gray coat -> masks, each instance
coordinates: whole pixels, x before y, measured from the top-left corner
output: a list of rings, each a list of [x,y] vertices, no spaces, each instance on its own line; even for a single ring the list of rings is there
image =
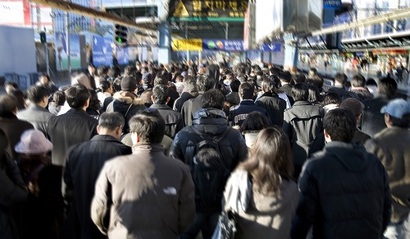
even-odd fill
[[[156,144],[138,144],[133,147],[133,155],[116,157],[105,164],[96,183],[94,198],[91,207],[91,213],[92,219],[99,229],[110,238],[118,238],[137,239],[147,238],[166,239],[177,238],[192,221],[195,213],[194,196],[194,185],[188,167],[178,160],[170,158],[164,155],[162,145]]]
[[[47,110],[35,104],[31,104],[27,109],[17,112],[17,116],[19,119],[24,120],[30,123],[34,126],[34,128],[41,131],[46,135],[47,135],[48,123],[50,118],[54,116],[54,115]]]

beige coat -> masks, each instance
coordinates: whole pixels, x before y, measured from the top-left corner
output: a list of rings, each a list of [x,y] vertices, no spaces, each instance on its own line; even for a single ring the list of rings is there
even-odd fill
[[[253,191],[253,195],[246,213],[244,211],[240,210],[237,217],[237,232],[235,238],[238,239],[262,239],[266,238],[275,239],[283,239],[290,238],[290,230],[292,217],[294,215],[298,200],[298,191],[296,182],[284,180],[280,187],[280,195],[263,195],[254,190]],[[238,175],[244,175],[244,171],[240,169],[236,169],[232,174],[227,183],[224,196],[225,202],[231,201],[230,195],[228,192],[232,191],[232,187],[237,187],[235,181],[238,181]]]

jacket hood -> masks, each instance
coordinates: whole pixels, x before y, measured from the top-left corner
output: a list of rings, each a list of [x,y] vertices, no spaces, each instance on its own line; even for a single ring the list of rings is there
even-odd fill
[[[348,143],[338,142],[329,142],[325,147],[325,151],[330,154],[337,158],[346,169],[351,172],[357,173],[361,172],[367,168],[368,164],[368,155],[366,150],[363,145],[359,144]]]
[[[125,91],[118,91],[120,92],[116,92],[113,96],[113,100],[114,99],[124,104],[128,104],[128,105],[132,103],[136,105],[143,105],[143,103],[141,99],[136,96],[136,95],[131,92]]]
[[[228,123],[226,115],[223,111],[218,109],[212,108],[203,108],[199,110],[194,114],[194,115],[192,123],[192,127],[194,127],[200,132],[204,134],[218,135],[224,132],[228,126]]]

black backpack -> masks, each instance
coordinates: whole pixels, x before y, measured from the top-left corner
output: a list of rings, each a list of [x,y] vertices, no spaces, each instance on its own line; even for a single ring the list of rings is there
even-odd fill
[[[231,172],[229,165],[223,157],[220,147],[220,143],[230,131],[230,127],[228,127],[222,135],[213,137],[208,135],[204,135],[198,132],[197,133],[202,139],[195,145],[194,154],[192,158],[192,174],[195,185],[195,192],[196,202],[200,204],[202,209],[213,209],[220,210],[221,206],[221,201],[226,182]]]

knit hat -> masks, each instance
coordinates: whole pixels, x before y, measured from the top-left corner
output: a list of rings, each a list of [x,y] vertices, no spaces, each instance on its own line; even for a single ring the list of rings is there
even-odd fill
[[[365,107],[363,103],[358,100],[354,98],[346,98],[346,99],[342,101],[339,107],[343,109],[345,109],[352,110],[355,115],[356,116],[357,116],[362,113],[362,112],[364,108]]]
[[[126,91],[128,91],[133,92],[137,87],[137,83],[136,79],[135,79],[131,77],[126,76],[122,78],[121,83],[121,90]]]
[[[389,102],[389,103],[381,109],[380,113],[386,113],[393,117],[398,119],[402,119],[403,115],[410,113],[410,106],[408,102],[406,100],[402,99],[395,99],[390,101]]]
[[[44,135],[41,131],[33,129],[29,130],[27,130],[21,135],[20,142],[17,143],[14,149],[17,153],[30,154],[38,154],[47,152],[52,150],[53,146],[53,145]]]

